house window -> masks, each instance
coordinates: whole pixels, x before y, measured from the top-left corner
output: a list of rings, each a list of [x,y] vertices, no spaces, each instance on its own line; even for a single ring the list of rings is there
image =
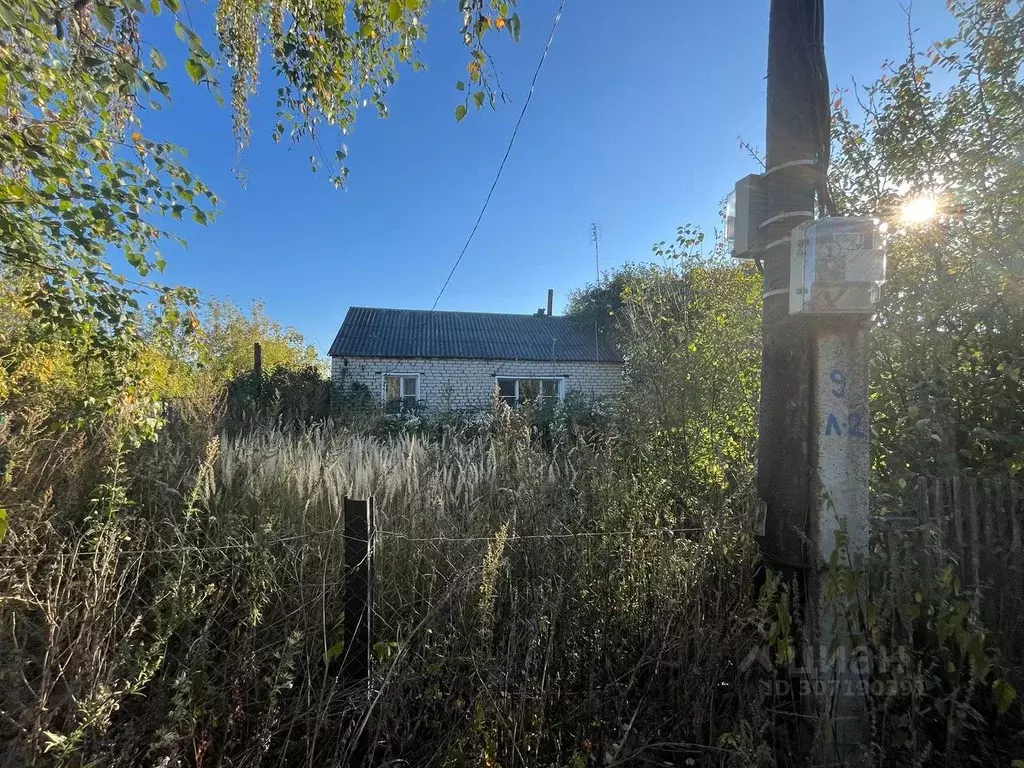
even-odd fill
[[[383,399],[387,407],[405,410],[414,408],[420,395],[419,374],[388,374],[384,376]]]
[[[512,406],[528,401],[532,401],[541,403],[559,400],[564,396],[563,387],[563,379],[555,377],[541,378],[528,378],[496,377],[499,395],[506,403]]]

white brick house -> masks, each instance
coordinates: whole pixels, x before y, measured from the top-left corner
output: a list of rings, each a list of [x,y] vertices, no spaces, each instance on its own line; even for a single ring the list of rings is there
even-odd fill
[[[618,352],[591,328],[563,316],[426,311],[352,307],[349,311],[330,349],[332,382],[336,400],[365,387],[373,398],[397,407],[416,405],[431,410],[469,410],[489,407],[496,386],[510,404],[531,399],[562,399],[572,391],[595,397],[618,395],[622,381],[622,359]]]

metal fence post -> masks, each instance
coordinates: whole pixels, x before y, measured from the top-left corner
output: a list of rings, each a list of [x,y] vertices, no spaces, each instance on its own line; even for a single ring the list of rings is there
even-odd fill
[[[374,536],[373,499],[354,499],[344,498],[344,558],[345,572],[343,602],[344,609],[342,678],[346,685],[368,685],[373,641],[373,542]]]
[[[253,346],[253,379],[255,383],[255,395],[257,404],[261,396],[262,388],[262,378],[263,374],[262,359],[262,348],[260,342],[255,342]]]

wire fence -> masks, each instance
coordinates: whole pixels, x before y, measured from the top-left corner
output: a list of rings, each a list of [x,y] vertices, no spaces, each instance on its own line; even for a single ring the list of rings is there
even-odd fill
[[[116,548],[118,556],[141,556],[190,553],[199,554],[289,543],[313,538],[340,537],[344,531],[339,527],[330,529],[306,532],[280,537],[258,538],[226,544],[167,546],[148,548]],[[512,544],[523,541],[544,541],[577,540],[590,538],[672,536],[706,533],[707,527],[649,527],[606,531],[595,530],[528,534],[524,535],[513,534],[507,537],[506,544]],[[444,543],[464,544],[494,541],[495,536],[417,536],[395,531],[381,529],[374,533],[381,540],[393,539],[416,543]],[[111,549],[84,549],[38,552],[0,553],[0,561],[19,561],[28,557],[43,556],[50,558],[86,558],[110,555]]]

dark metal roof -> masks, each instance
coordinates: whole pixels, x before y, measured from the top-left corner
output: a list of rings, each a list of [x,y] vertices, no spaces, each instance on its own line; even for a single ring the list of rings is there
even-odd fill
[[[333,357],[453,358],[500,360],[586,361],[622,362],[621,354],[602,338],[595,339],[595,327],[580,324],[570,317],[351,307],[328,353]]]

